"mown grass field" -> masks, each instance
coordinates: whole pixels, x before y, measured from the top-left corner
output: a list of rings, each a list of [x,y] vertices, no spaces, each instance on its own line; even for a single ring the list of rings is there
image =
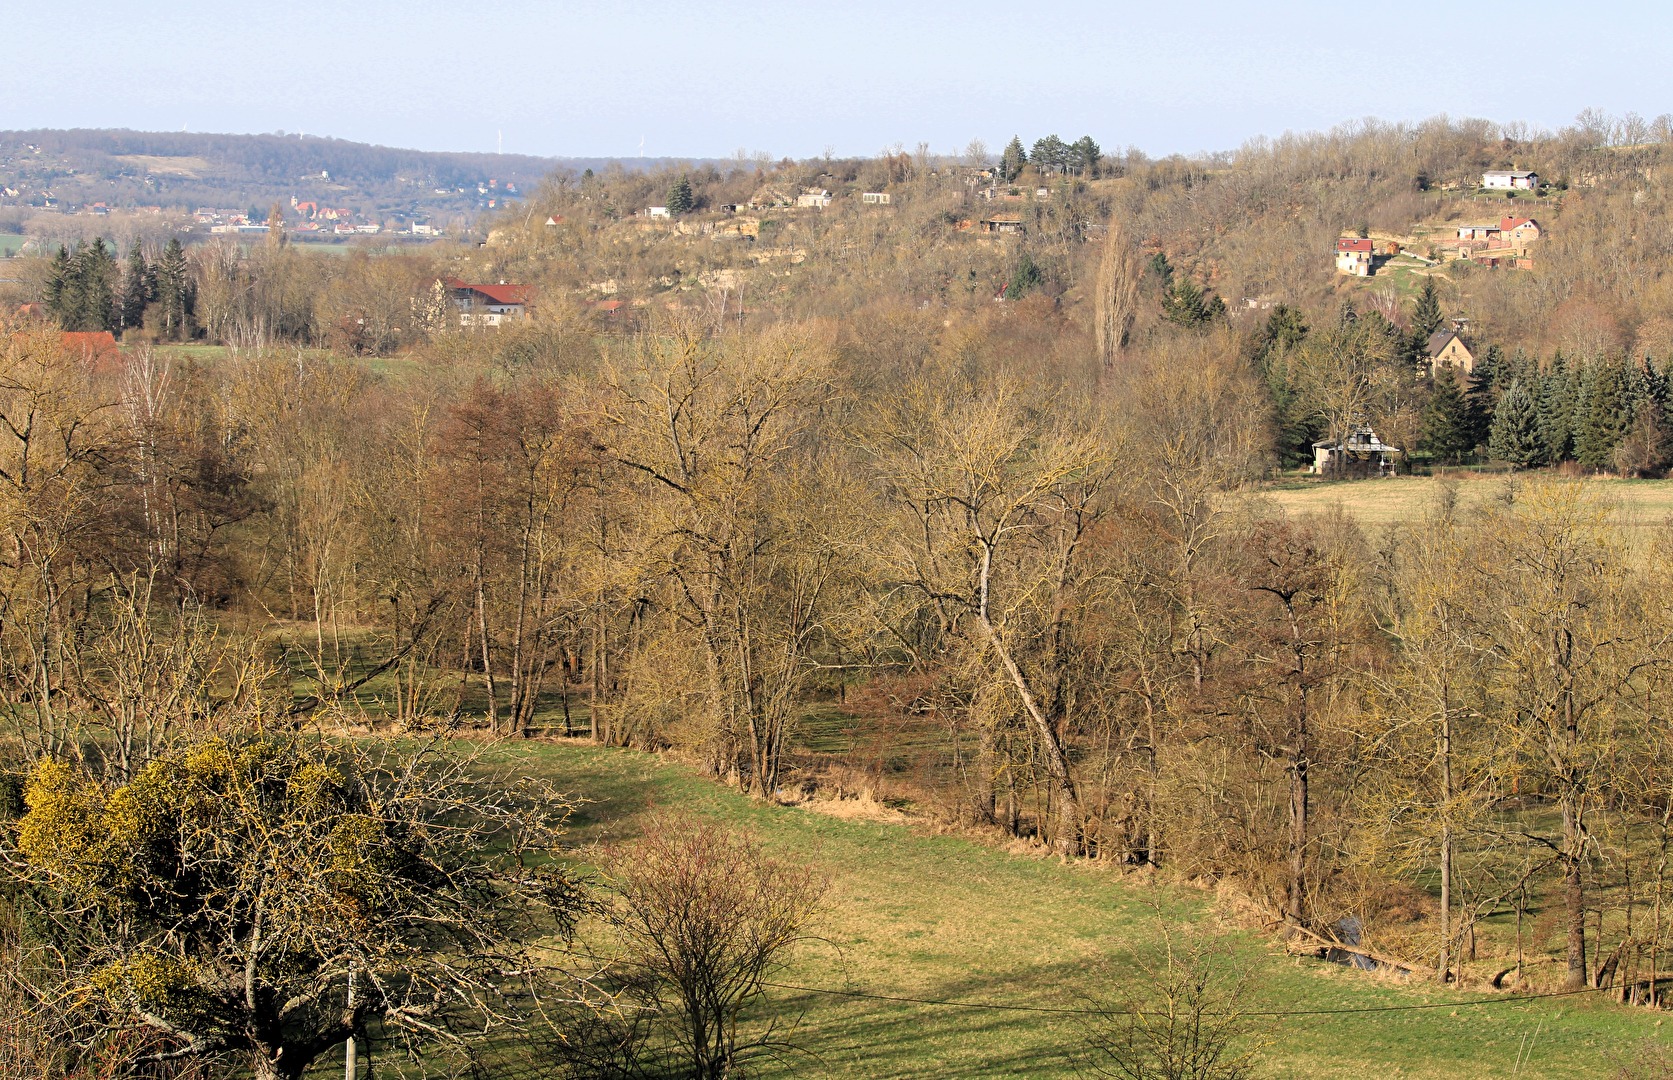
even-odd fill
[[[1161,940],[1154,903],[1181,933],[1213,937],[1254,970],[1258,1008],[1288,1011],[1386,1009],[1277,1019],[1261,1075],[1324,1077],[1604,1076],[1661,1032],[1654,1015],[1581,996],[1518,1003],[1490,994],[1402,984],[1333,965],[1294,959],[1259,934],[1227,928],[1202,892],[1154,888],[1141,878],[1089,864],[1070,865],[900,825],[755,803],[662,758],[574,743],[503,743],[490,754],[520,772],[546,776],[585,801],[572,820],[576,844],[634,837],[652,808],[677,808],[756,830],[777,853],[817,864],[831,879],[827,913],[817,931],[825,942],[807,948],[780,982],[866,994],[1057,1008],[1083,1008],[1091,997],[1110,997],[1135,973],[1134,956],[1153,953]],[[1083,1017],[895,1002],[780,989],[769,1003],[784,1035],[804,1052],[762,1064],[756,1075],[773,1078],[1082,1077],[1076,1054],[1086,1022]]]
[[[1460,509],[1468,509],[1505,496],[1510,487],[1525,478],[1485,474],[1455,478],[1409,476],[1340,481],[1296,481],[1279,483],[1256,494],[1256,499],[1292,515],[1331,512],[1338,508],[1367,529],[1421,521],[1445,485],[1453,487]],[[1601,478],[1586,481],[1617,505],[1616,520],[1624,526],[1658,526],[1673,516],[1673,480],[1628,480]]]
[[[0,257],[16,256],[20,251],[29,238],[20,234],[0,233]]]

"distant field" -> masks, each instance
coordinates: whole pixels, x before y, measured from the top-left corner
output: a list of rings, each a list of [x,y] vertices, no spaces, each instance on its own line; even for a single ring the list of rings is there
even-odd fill
[[[20,234],[0,233],[0,257],[5,257],[8,253],[15,256],[21,249],[23,245],[29,238]]]
[[[1381,527],[1420,520],[1446,482],[1433,477],[1402,477],[1330,482],[1297,482],[1274,486],[1256,495],[1257,500],[1274,505],[1291,515],[1332,511],[1337,507],[1364,526]],[[1627,526],[1659,525],[1673,515],[1673,480],[1637,480],[1597,479],[1577,482],[1593,484],[1618,505],[1618,520]],[[1454,480],[1459,507],[1469,508],[1503,496],[1510,479],[1485,476]]]
[[[124,164],[153,174],[198,179],[214,169],[206,158],[188,156],[121,155],[114,159]]]
[[[822,937],[776,982],[851,993],[1072,1010],[1109,995],[1134,972],[1135,954],[1152,954],[1160,941],[1152,899],[1182,933],[1213,935],[1252,969],[1258,1008],[1335,1013],[1281,1018],[1259,1075],[1271,1077],[1596,1077],[1611,1067],[1606,1054],[1630,1060],[1643,1040],[1659,1039],[1655,1015],[1580,996],[1530,1003],[1427,984],[1408,986],[1325,963],[1292,959],[1271,940],[1218,926],[1203,892],[1150,888],[1140,876],[1090,864],[1069,865],[896,824],[760,804],[656,756],[568,743],[503,744],[491,752],[520,773],[544,775],[584,800],[572,822],[577,843],[635,836],[648,808],[674,807],[756,830],[776,852],[815,864],[831,878],[828,911],[816,932]],[[1080,1077],[1074,1057],[1086,1018],[1064,1013],[1007,1012],[780,989],[771,995],[782,1038],[802,1049],[750,1072],[762,1078]]]

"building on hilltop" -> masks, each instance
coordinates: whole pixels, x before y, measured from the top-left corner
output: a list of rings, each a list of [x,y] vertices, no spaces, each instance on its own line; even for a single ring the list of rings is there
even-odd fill
[[[1336,267],[1338,272],[1353,276],[1367,276],[1371,275],[1374,252],[1374,244],[1369,238],[1343,237],[1336,242]]]
[[[1491,190],[1537,190],[1540,182],[1537,173],[1531,171],[1509,170],[1490,170],[1482,174],[1482,187]]]

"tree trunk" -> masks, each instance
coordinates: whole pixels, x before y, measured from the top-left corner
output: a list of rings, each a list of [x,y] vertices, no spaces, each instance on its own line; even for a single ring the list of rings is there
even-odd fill
[[[1586,988],[1588,981],[1585,928],[1585,903],[1583,873],[1584,832],[1579,793],[1571,790],[1565,792],[1562,801],[1563,831],[1563,846],[1562,855],[1564,906],[1567,936],[1565,989],[1576,990]]]

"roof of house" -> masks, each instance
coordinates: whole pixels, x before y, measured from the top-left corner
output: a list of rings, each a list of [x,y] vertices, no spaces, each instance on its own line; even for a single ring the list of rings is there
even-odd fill
[[[1017,214],[997,214],[983,219],[984,222],[995,224],[1022,224],[1023,220],[1022,216]]]
[[[589,305],[593,310],[609,314],[613,314],[622,307],[624,302],[622,300],[614,299],[613,300],[593,301]]]
[[[534,285],[501,283],[495,284],[481,284],[467,283],[457,278],[447,277],[441,280],[447,288],[456,292],[466,291],[478,294],[488,303],[506,305],[525,305],[533,295]]]
[[[1537,228],[1537,223],[1533,218],[1508,216],[1502,219],[1498,227],[1500,231],[1510,231],[1526,225],[1532,225]]]
[[[1514,178],[1530,178],[1537,175],[1535,172],[1527,170],[1486,170],[1483,175],[1486,176],[1500,176]]]
[[[1358,252],[1369,253],[1373,252],[1373,241],[1367,238],[1347,237],[1338,238],[1336,246],[1337,252]]]
[[[87,361],[96,361],[115,356],[118,351],[116,340],[110,331],[98,332],[62,332],[61,343],[66,350],[78,353]]]
[[[1341,441],[1328,439],[1313,442],[1313,447],[1334,450],[1346,444],[1345,448],[1363,452],[1378,452],[1399,453],[1399,448],[1383,443],[1370,426],[1361,424],[1354,427],[1346,439]]]
[[[1461,346],[1468,350],[1468,346],[1456,332],[1447,330],[1442,330],[1436,332],[1429,337],[1427,344],[1427,354],[1432,358],[1437,356],[1454,339],[1458,339]]]

